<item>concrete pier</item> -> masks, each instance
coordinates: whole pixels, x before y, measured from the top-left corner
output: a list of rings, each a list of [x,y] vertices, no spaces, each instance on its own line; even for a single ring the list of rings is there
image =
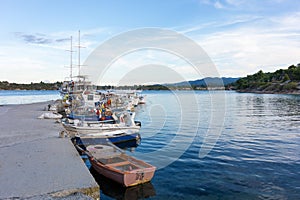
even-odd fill
[[[14,105],[0,106],[0,199],[73,199],[95,199],[99,198],[99,187],[82,160],[71,142],[69,138],[59,138],[59,132],[63,129],[61,125],[50,119],[37,119],[43,113],[49,102],[45,103],[39,103],[24,105]]]

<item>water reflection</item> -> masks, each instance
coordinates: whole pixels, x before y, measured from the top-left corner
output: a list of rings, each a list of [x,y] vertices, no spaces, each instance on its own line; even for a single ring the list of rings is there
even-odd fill
[[[156,194],[154,187],[151,182],[127,188],[103,176],[98,173],[92,168],[91,167],[91,172],[97,182],[100,186],[100,200],[109,199],[108,197],[119,200],[133,200],[144,199],[155,196]]]
[[[267,132],[272,132],[284,129],[287,127],[289,127],[295,131],[299,127],[300,123],[300,95],[287,95],[253,94],[236,94],[230,96],[231,101],[229,105],[232,109],[230,111],[230,115],[234,115],[245,122],[244,124],[248,127],[259,129],[264,129],[269,128]],[[230,118],[231,116],[227,117]]]
[[[107,198],[108,197],[119,200],[135,200],[148,198],[156,195],[154,187],[151,182],[146,183],[132,187],[127,188],[105,177],[98,173],[92,168],[90,170],[95,179],[99,185],[100,187],[100,195],[102,200]],[[140,140],[138,139],[136,140],[132,140],[120,143],[116,143],[115,145],[124,150],[128,151],[132,153],[134,152],[136,147],[140,144]]]
[[[187,150],[173,163],[162,169],[156,171],[155,175],[149,184],[127,189],[99,175],[95,176],[101,187],[101,199],[141,199],[145,198],[156,199],[207,199],[211,200],[216,199],[300,199],[299,179],[300,159],[300,137],[299,133],[300,121],[300,95],[278,95],[254,94],[226,92],[226,115],[222,133],[211,152],[205,158],[199,159],[198,154],[207,131],[211,112],[218,112],[211,108],[208,94],[204,92],[199,92],[197,97],[199,98],[199,105],[191,105],[186,111],[187,115],[191,112],[198,112],[200,121],[196,138]],[[178,130],[179,125],[177,104],[172,103],[172,94],[160,91],[147,94],[148,103],[137,115],[137,120],[144,122],[141,131],[142,144],[137,147],[120,147],[126,149],[126,153],[150,163],[157,158],[145,159],[144,153],[155,151],[169,144],[173,139]],[[185,131],[179,144],[186,143],[186,138],[191,137],[197,121],[191,117],[189,122],[181,125]],[[151,104],[155,105],[159,104],[164,106],[165,111],[162,115],[156,113],[150,118]],[[161,159],[173,159],[167,154],[160,154]],[[210,98],[218,98],[213,93]],[[160,128],[162,119],[165,125]],[[134,148],[135,152],[128,152]],[[176,150],[180,150],[180,145]]]
[[[100,191],[101,199],[108,199],[109,196],[114,199],[123,200],[132,200],[143,199],[151,197],[156,195],[155,190],[151,182],[146,183],[132,187],[127,188],[105,177],[100,174],[95,170],[93,168],[87,156],[81,152],[78,152],[82,154],[81,157],[83,160],[100,187]],[[114,144],[122,149],[127,151],[134,152],[135,148],[140,144],[140,140],[139,139],[133,140]],[[73,138],[72,141],[74,143],[81,146],[81,148],[91,144],[91,141],[94,144],[106,142],[106,140],[88,140],[77,138]]]
[[[140,141],[142,140],[138,139],[135,139],[137,140],[132,140],[124,142],[116,143],[114,144],[118,147],[125,150],[132,152],[134,152],[135,148],[139,146],[140,145]]]

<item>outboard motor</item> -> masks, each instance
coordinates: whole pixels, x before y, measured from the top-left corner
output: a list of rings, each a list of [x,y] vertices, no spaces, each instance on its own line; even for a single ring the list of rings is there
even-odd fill
[[[141,127],[141,121],[134,121],[135,125]]]

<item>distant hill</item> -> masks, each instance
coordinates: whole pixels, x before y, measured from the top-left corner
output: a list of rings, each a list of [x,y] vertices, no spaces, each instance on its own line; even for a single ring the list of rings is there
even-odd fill
[[[207,78],[190,81],[185,82],[181,82],[172,84],[165,84],[169,86],[186,87],[190,87],[188,86],[197,87],[219,87],[226,86],[230,84],[234,83],[241,78],[233,78],[229,77],[229,78],[224,77],[220,78],[214,77],[207,77]]]
[[[289,69],[280,69],[274,72],[265,73],[261,70],[254,74],[240,79],[233,85],[238,91],[243,92],[269,93],[289,93],[300,94],[300,64],[296,65],[298,66],[292,65],[287,68]]]
[[[208,88],[213,89],[223,89],[233,84],[238,80],[241,78],[227,78],[223,77],[221,78],[213,77],[209,77],[207,78],[190,81],[186,81],[177,83],[171,83],[173,84],[167,83],[163,84],[145,85],[141,85],[133,89],[150,90],[200,90],[207,90]]]
[[[6,81],[0,81],[0,90],[56,90],[61,86],[62,82],[50,83],[43,83],[45,82],[36,83],[24,84],[10,83]]]

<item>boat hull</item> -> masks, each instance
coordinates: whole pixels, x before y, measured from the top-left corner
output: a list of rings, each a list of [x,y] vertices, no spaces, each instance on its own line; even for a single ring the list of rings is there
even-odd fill
[[[80,137],[83,142],[86,146],[91,145],[99,144],[103,143],[107,138],[111,143],[116,144],[131,141],[133,140],[138,141],[141,139],[139,133],[137,132],[126,131],[122,132],[118,131],[113,134],[109,134],[98,136],[97,135],[91,136],[84,136]]]
[[[94,169],[100,174],[126,187],[134,186],[140,184],[148,182],[153,178],[156,169],[157,168],[143,161],[127,155],[115,146],[107,144],[99,144],[97,145],[91,145],[86,148],[86,154],[89,156],[90,162]]]
[[[97,172],[106,177],[126,187],[129,187],[148,182],[153,178],[155,171],[155,167],[151,167],[146,169],[140,170],[133,170],[129,172],[125,171],[127,172],[122,173],[102,164],[94,159],[92,158],[90,161],[93,167]]]
[[[99,134],[103,133],[103,136],[105,136],[105,133],[111,131],[120,131],[129,130],[133,132],[138,133],[140,129],[140,126],[118,126],[118,124],[106,124],[102,126],[101,125],[92,127],[84,126],[82,127],[63,123],[63,126],[65,129],[71,136],[80,135],[82,136],[90,134]]]

